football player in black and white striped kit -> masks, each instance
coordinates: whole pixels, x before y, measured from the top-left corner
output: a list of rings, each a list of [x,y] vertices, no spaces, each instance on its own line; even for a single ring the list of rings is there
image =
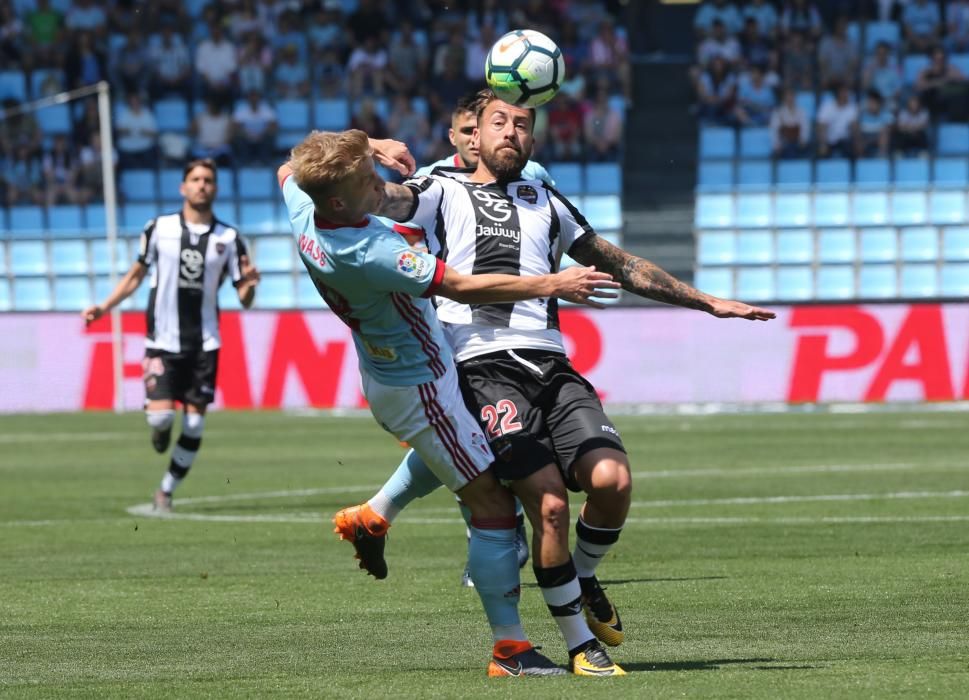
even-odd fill
[[[565,639],[573,673],[598,676],[622,674],[596,640],[615,647],[625,636],[618,613],[595,578],[597,565],[618,539],[630,505],[631,480],[629,463],[619,433],[604,412],[593,387],[574,370],[565,354],[554,298],[526,302],[469,306],[438,299],[438,313],[454,349],[466,402],[481,421],[497,456],[496,474],[509,483],[522,502],[533,527],[533,566],[542,594]],[[423,227],[430,249],[462,273],[498,272],[531,276],[557,270],[562,254],[612,275],[629,293],[726,318],[766,320],[775,316],[768,310],[708,295],[676,279],[649,261],[630,254],[597,236],[580,212],[555,189],[537,180],[520,180],[521,171],[532,152],[534,111],[504,103],[493,96],[482,102],[478,114],[479,163],[474,171],[441,170],[398,186],[388,182],[378,214]],[[423,474],[394,475],[374,498],[392,502],[395,512],[433,488]],[[577,519],[575,551],[569,552],[568,489],[588,494]],[[416,471],[420,465],[406,461]]]
[[[198,159],[185,165],[180,191],[184,199],[181,210],[149,220],[142,234],[139,257],[104,302],[85,309],[81,314],[89,324],[133,294],[150,271],[150,291],[147,312],[147,332],[143,365],[146,394],[145,411],[154,450],[163,454],[168,448],[176,415],[175,401],[184,404],[181,433],[171,455],[169,466],[154,497],[156,511],[170,512],[173,491],[188,474],[200,447],[207,406],[214,400],[219,350],[218,290],[225,278],[230,277],[244,308],[252,306],[260,272],[250,263],[247,249],[237,230],[216,218],[212,206],[217,193],[217,168],[211,159]]]

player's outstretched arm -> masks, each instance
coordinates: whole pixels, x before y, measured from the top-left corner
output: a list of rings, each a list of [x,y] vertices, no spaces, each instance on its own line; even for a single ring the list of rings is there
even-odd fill
[[[589,297],[614,298],[618,295],[613,290],[621,286],[608,274],[599,272],[593,267],[575,267],[554,274],[526,277],[501,274],[484,274],[464,275],[447,266],[437,294],[462,303],[491,303],[512,302],[535,298],[558,297],[597,308],[605,307]]]
[[[633,255],[610,243],[599,236],[592,234],[580,238],[573,246],[569,253],[575,260],[585,265],[595,265],[601,270],[609,273],[620,283],[623,289],[643,297],[670,304],[704,311],[720,318],[744,318],[750,320],[768,320],[776,317],[774,312],[740,302],[722,299],[702,292],[675,278],[650,261]]]
[[[148,267],[140,262],[136,261],[105,300],[100,305],[93,305],[83,310],[81,314],[87,324],[92,323],[126,299],[137,290],[147,273]]]

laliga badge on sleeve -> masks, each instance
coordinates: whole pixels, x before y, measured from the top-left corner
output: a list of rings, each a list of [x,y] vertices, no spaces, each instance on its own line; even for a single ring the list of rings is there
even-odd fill
[[[416,278],[421,278],[426,274],[428,267],[427,260],[414,252],[406,251],[399,254],[397,261],[397,266],[400,271],[409,276]]]

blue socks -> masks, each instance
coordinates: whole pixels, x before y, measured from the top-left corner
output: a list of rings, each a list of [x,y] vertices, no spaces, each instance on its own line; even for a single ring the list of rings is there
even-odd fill
[[[426,496],[442,485],[440,481],[429,469],[412,448],[406,454],[392,476],[386,482],[380,489],[393,503],[401,511],[414,500]]]
[[[491,626],[495,642],[508,639],[523,641],[527,639],[522,629],[518,609],[520,594],[520,580],[517,555],[515,547],[515,528],[485,529],[472,526],[469,548],[469,570]]]

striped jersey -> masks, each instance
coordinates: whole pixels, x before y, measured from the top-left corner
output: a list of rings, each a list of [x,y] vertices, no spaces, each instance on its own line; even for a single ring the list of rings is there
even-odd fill
[[[236,229],[216,219],[210,225],[187,223],[180,210],[148,221],[142,233],[138,261],[150,270],[150,290],[147,311],[146,348],[174,353],[215,350],[221,346],[218,316],[218,290],[225,278],[230,277],[235,285],[241,281],[240,257],[247,254],[244,242]]]
[[[374,217],[368,217],[355,226],[343,226],[325,221],[316,216],[312,200],[298,186],[291,175],[281,185],[300,256],[319,294],[335,314],[351,328],[361,370],[383,384],[390,386],[416,386],[442,377],[453,360],[430,299],[443,280],[446,265],[431,254],[412,249],[400,235]]]
[[[521,180],[540,180],[549,185],[554,187],[555,183],[551,176],[545,167],[535,161],[529,160],[525,165],[520,176]],[[464,166],[460,158],[459,154],[456,153],[451,156],[437,161],[421,168],[416,171],[414,176],[421,176],[430,175],[437,167],[456,168],[463,168]]]
[[[504,183],[476,184],[467,179],[467,170],[438,168],[432,176],[414,178],[405,183],[417,196],[409,223],[423,228],[430,251],[446,261],[447,265],[464,274],[501,273],[516,275],[541,275],[558,271],[562,254],[568,252],[577,239],[593,233],[585,219],[568,200],[551,187],[537,180],[520,180]],[[565,352],[558,321],[557,299],[536,299],[511,303],[465,305],[439,296],[436,300],[439,316],[458,361],[501,350],[525,348]]]

